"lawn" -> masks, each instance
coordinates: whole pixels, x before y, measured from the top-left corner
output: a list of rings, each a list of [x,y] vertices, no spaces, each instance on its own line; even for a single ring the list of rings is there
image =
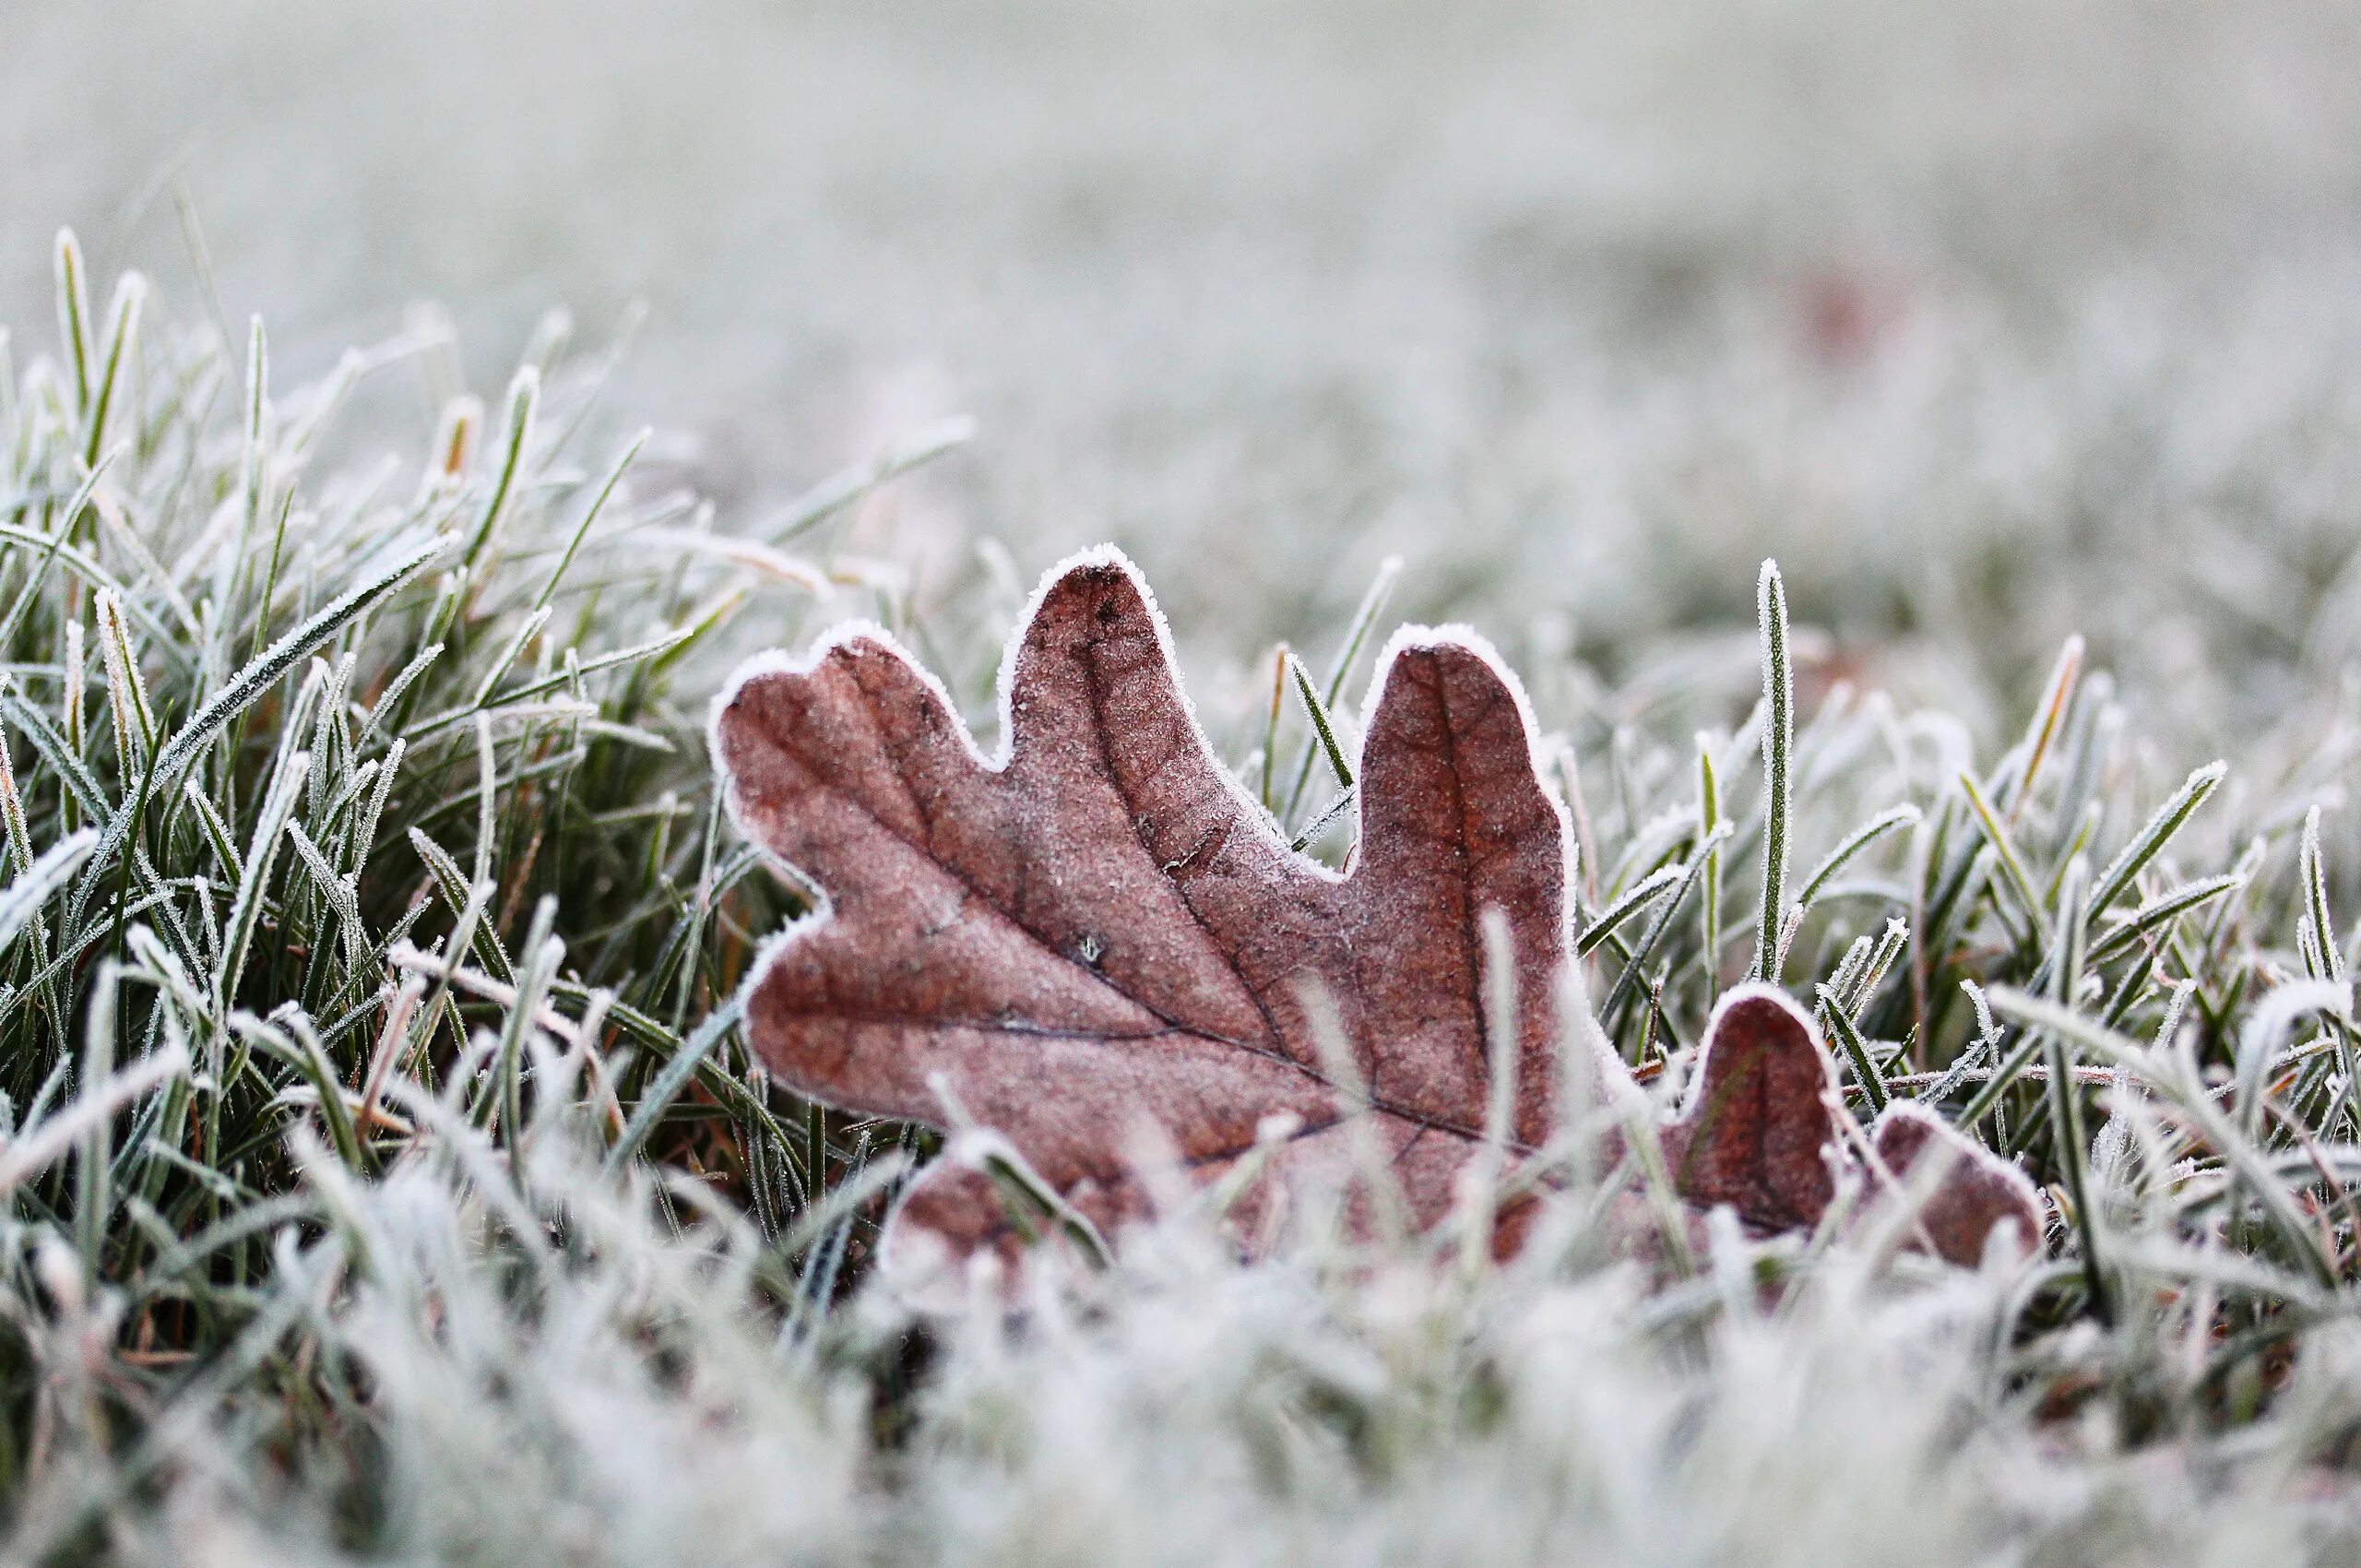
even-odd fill
[[[2337,7],[1792,6],[1335,7],[1311,2],[767,12],[442,6],[344,30],[304,6],[253,0],[227,21],[153,6],[119,29],[38,6],[12,18],[4,124],[30,153],[0,229],[0,1553],[34,1563],[2123,1563],[2352,1561],[2361,1535],[2361,1134],[2355,594],[2350,94]],[[1476,1182],[1433,1227],[1373,1225],[1402,1190],[1375,1157],[1241,1246],[1237,1192],[1172,1182],[1154,1221],[1096,1231],[1016,1163],[998,1169],[1023,1260],[919,1281],[879,1263],[894,1204],[937,1162],[996,1145],[798,1098],[751,1039],[743,987],[774,933],[846,891],[767,860],[730,820],[708,727],[742,661],[871,622],[928,670],[986,753],[1004,740],[996,682],[1041,575],[1105,540],[1141,563],[1211,752],[1278,838],[1332,869],[1352,853],[1370,682],[1397,625],[1464,623],[1514,676],[1564,850],[1573,965],[1554,981],[1566,1072],[1603,1041],[1639,1096],[1572,1112],[1511,1173],[1537,1206],[1515,1249],[1465,1245],[1501,1193]],[[1800,1229],[1680,1211],[1645,1135],[1682,1107],[1714,1004],[1752,976],[1783,989],[1828,1042],[1843,1121],[1915,1100],[2040,1190],[2038,1255],[1947,1267],[1915,1248],[1912,1212],[1857,1184]]]

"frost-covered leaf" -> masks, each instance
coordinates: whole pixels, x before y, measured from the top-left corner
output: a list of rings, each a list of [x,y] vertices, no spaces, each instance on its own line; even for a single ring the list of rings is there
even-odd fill
[[[1559,1039],[1555,979],[1572,952],[1565,899],[1566,824],[1538,774],[1524,694],[1489,647],[1466,630],[1406,629],[1380,655],[1358,762],[1359,839],[1342,874],[1299,855],[1216,761],[1179,689],[1166,628],[1128,562],[1100,550],[1055,572],[1038,597],[1003,672],[1004,757],[980,754],[940,687],[881,630],[848,627],[802,661],[763,660],[736,681],[717,711],[714,743],[741,828],[826,894],[826,907],[774,943],[749,984],[748,1037],[775,1075],[801,1094],[859,1112],[943,1125],[964,1115],[997,1132],[1074,1214],[1107,1233],[1151,1206],[1132,1163],[1140,1123],[1152,1123],[1202,1182],[1247,1158],[1271,1117],[1292,1119],[1268,1171],[1280,1186],[1311,1169],[1345,1170],[1356,1138],[1375,1138],[1413,1225],[1430,1226],[1449,1209],[1459,1172],[1483,1148],[1493,1053],[1487,1047],[1481,911],[1504,918],[1515,975],[1514,1087],[1505,1130],[1512,1160],[1539,1151],[1554,1129]],[[1774,991],[1748,987],[1721,1010],[1689,1111],[1665,1132],[1677,1188],[1699,1206],[1726,1203],[1758,1230],[1811,1225],[1833,1193],[1832,1068],[1809,1026]],[[897,1217],[897,1238],[931,1234],[955,1253],[1011,1243],[1010,1222],[978,1173],[945,1164],[917,1185]],[[1321,1038],[1332,1009],[1342,1044]]]

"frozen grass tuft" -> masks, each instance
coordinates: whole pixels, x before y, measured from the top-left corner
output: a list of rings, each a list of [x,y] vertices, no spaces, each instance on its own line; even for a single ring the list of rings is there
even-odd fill
[[[985,570],[927,594],[841,548],[846,510],[957,433],[919,436],[762,527],[734,527],[665,475],[662,441],[608,428],[600,366],[552,319],[496,406],[437,397],[407,426],[374,389],[436,379],[445,342],[423,333],[349,356],[308,386],[276,376],[265,336],[180,327],[133,281],[105,309],[71,240],[58,247],[58,343],[0,377],[0,1505],[20,1560],[149,1562],[936,1562],[2339,1561],[2361,1547],[2355,1062],[2342,779],[2357,738],[2355,689],[2326,681],[2226,762],[2190,769],[2070,644],[2041,689],[1956,692],[1958,716],[1835,680],[1766,569],[1757,638],[1669,647],[1617,679],[1539,645],[1520,657],[1577,824],[1584,978],[1603,1035],[1668,1102],[1714,995],[1754,971],[1819,1004],[1857,1108],[1901,1097],[1939,1106],[2044,1183],[2058,1212],[2047,1263],[2026,1275],[1934,1273],[1895,1249],[1901,1216],[1768,1244],[1725,1233],[1708,1257],[1653,1278],[1616,1257],[1578,1128],[1538,1240],[1512,1265],[1446,1261],[1442,1239],[1354,1246],[1312,1224],[1242,1268],[1197,1210],[1132,1239],[1109,1269],[1044,1266],[1013,1317],[991,1296],[921,1322],[864,1277],[874,1222],[924,1140],[790,1103],[746,1059],[729,1002],[752,950],[802,897],[721,833],[697,729],[720,663],[856,609],[891,624],[980,708],[1003,615]],[[1338,852],[1354,684],[1394,567],[1353,617],[1311,628],[1206,716],[1292,835]]]

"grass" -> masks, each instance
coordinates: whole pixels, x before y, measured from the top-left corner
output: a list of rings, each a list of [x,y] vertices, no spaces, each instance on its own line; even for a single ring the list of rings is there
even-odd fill
[[[21,154],[0,222],[0,319],[49,320],[47,239],[76,221],[101,273],[136,265],[229,325],[267,310],[284,365],[324,366],[422,296],[452,302],[475,388],[494,395],[543,304],[562,299],[599,329],[647,298],[628,374],[640,406],[705,444],[695,478],[738,528],[939,413],[974,413],[987,440],[861,513],[856,546],[944,586],[985,536],[1006,543],[1023,578],[1079,543],[1112,536],[1150,572],[1210,687],[1226,659],[1333,628],[1389,552],[1409,561],[1394,614],[1473,621],[1536,671],[1556,651],[1515,647],[1536,618],[1619,685],[1667,674],[1666,627],[1732,629],[1751,619],[1755,562],[1780,559],[1799,627],[1879,650],[1878,676],[1993,733],[2075,631],[2141,705],[2143,733],[2210,758],[2330,678],[2352,648],[2350,367],[2361,361],[2352,191],[2361,188],[2361,78],[2329,67],[2355,53],[2355,14],[2339,1],[1854,0],[1352,5],[1331,0],[921,0],[919,5],[682,8],[647,0],[419,0],[366,20],[301,0],[249,0],[238,27],[172,0],[126,0],[128,18],[76,6],[14,6],[0,131]],[[200,212],[218,276],[192,278],[184,231]]]
[[[174,326],[133,280],[104,305],[70,240],[58,249],[58,326],[19,331],[0,389],[0,797],[10,884],[0,897],[0,1503],[17,1561],[523,1562],[2055,1562],[2338,1560],[2361,1544],[2355,1049],[2335,782],[2350,762],[2352,694],[2324,690],[2227,762],[2189,770],[2070,644],[2041,689],[1958,695],[2015,715],[2003,732],[1829,680],[1763,573],[1759,698],[1752,659],[1640,659],[1617,681],[1563,654],[1523,660],[1578,830],[1584,980],[1608,1039],[1668,1102],[1714,994],[1751,970],[1820,1005],[1860,1109],[1892,1096],[1936,1102],[2046,1184],[2062,1219],[2031,1274],[1935,1274],[1894,1249],[1899,1216],[1767,1243],[1724,1231],[1694,1267],[1649,1279],[1614,1256],[1583,1126],[1549,1153],[1565,1191],[1514,1263],[1448,1260],[1448,1236],[1356,1244],[1310,1225],[1265,1265],[1240,1266],[1200,1208],[1131,1240],[1107,1269],[1044,1268],[1014,1319],[989,1298],[921,1321],[860,1269],[882,1203],[925,1141],[793,1104],[746,1059],[729,1002],[751,950],[800,900],[720,829],[698,728],[730,659],[857,608],[896,625],[971,699],[989,690],[998,609],[965,576],[919,594],[839,548],[847,517],[902,464],[869,464],[762,531],[728,528],[605,414],[604,356],[540,332],[497,410],[453,398],[404,430],[371,389],[432,373],[445,344],[419,335],[348,357],[315,385],[276,386],[265,337]],[[1291,832],[1337,854],[1353,680],[1392,577],[1207,717]]]

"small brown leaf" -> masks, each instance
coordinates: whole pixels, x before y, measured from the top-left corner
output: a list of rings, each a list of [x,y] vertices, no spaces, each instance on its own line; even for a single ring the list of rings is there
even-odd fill
[[[1855,1164],[1842,1153],[1833,1061],[1809,1016],[1775,988],[1751,984],[1726,995],[1709,1027],[1684,1114],[1659,1133],[1675,1189],[1694,1206],[1728,1205],[1750,1229],[1762,1233],[1807,1229],[1821,1222],[1835,1194],[1837,1172]],[[1980,1264],[1988,1236],[2004,1224],[2012,1227],[2019,1255],[2038,1251],[2042,1235],[2040,1201],[2026,1178],[1916,1102],[1896,1099],[1881,1113],[1869,1135],[1880,1172],[1904,1184],[1922,1158],[1943,1161],[1933,1190],[1915,1213],[1904,1244],[1967,1268]]]
[[[1897,1181],[1907,1183],[1911,1170],[1923,1160],[1940,1158],[1949,1162],[1932,1194],[1916,1212],[1913,1242],[1962,1267],[1974,1267],[1981,1261],[1989,1239],[2009,1226],[2011,1250],[2018,1255],[2038,1254],[2043,1241],[2042,1207],[2033,1184],[2013,1167],[2000,1161],[1919,1104],[1897,1100],[1880,1116],[1872,1139],[1879,1159]]]
[[[877,628],[839,630],[800,663],[766,659],[742,673],[717,708],[713,740],[734,819],[750,837],[825,890],[828,905],[774,941],[748,983],[748,1038],[777,1077],[802,1095],[862,1113],[945,1125],[953,1105],[996,1132],[1076,1214],[1108,1234],[1151,1207],[1129,1156],[1142,1121],[1157,1129],[1194,1181],[1210,1182],[1247,1155],[1271,1117],[1293,1119],[1268,1168],[1278,1182],[1346,1166],[1359,1092],[1412,1223],[1429,1227],[1451,1206],[1455,1177],[1483,1145],[1489,1075],[1480,912],[1503,915],[1517,983],[1511,1160],[1547,1142],[1556,1111],[1557,979],[1571,952],[1564,897],[1566,824],[1535,766],[1532,719],[1514,679],[1472,633],[1406,629],[1380,656],[1359,757],[1359,839],[1342,875],[1296,853],[1215,758],[1178,686],[1167,631],[1128,561],[1104,549],[1075,559],[1046,579],[1003,671],[1003,757],[979,754],[940,685]],[[1690,1111],[1665,1134],[1679,1188],[1696,1205],[1729,1204],[1758,1230],[1813,1223],[1833,1192],[1827,1108],[1833,1069],[1806,1020],[1772,990],[1737,992],[1717,1015]],[[1014,1245],[990,1178],[947,1162],[913,1185],[889,1229],[888,1245],[922,1232],[955,1256]],[[1359,1086],[1336,1083],[1317,1033],[1323,1002],[1335,1011]]]
[[[1816,1223],[1833,1197],[1836,1137],[1831,1108],[1836,1089],[1831,1061],[1807,1019],[1780,992],[1752,984],[1732,992],[1720,1003],[1707,1031],[1683,1115],[1659,1134],[1676,1190],[1701,1208],[1728,1204],[1747,1225],[1761,1231],[1803,1229]]]

